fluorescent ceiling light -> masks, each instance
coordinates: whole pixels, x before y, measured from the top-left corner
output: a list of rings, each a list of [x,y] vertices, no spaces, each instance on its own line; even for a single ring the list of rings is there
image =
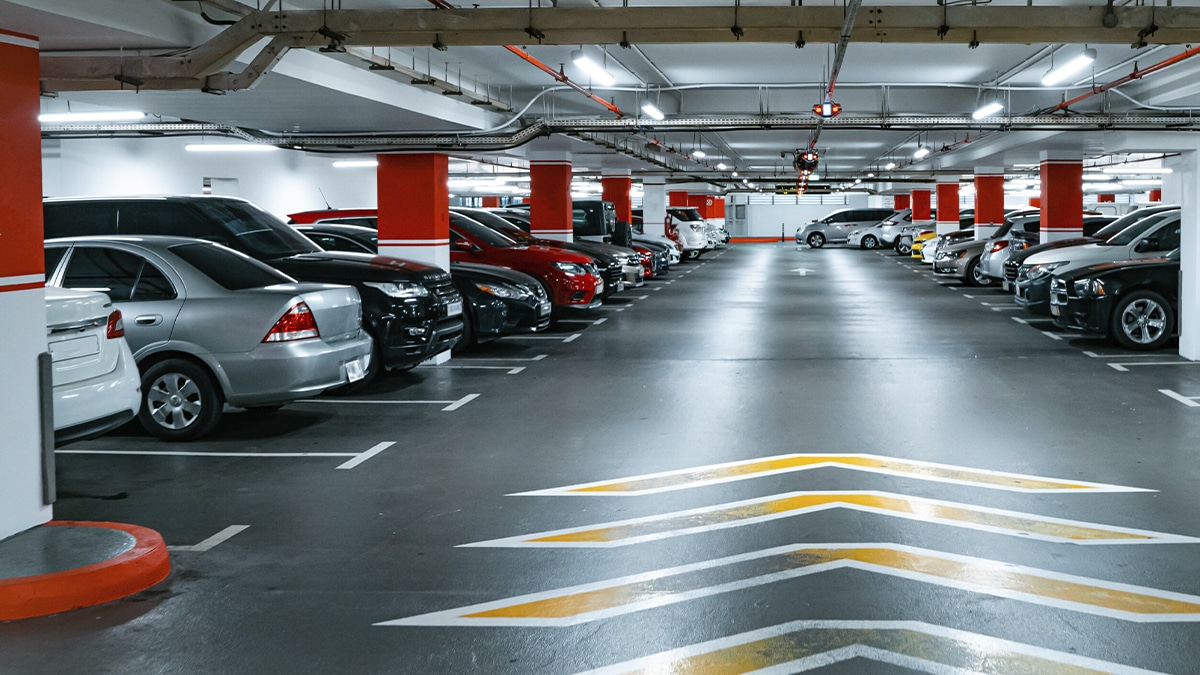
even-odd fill
[[[1124,165],[1104,167],[1101,173],[1108,174],[1149,175],[1166,174],[1170,174],[1174,171],[1170,168],[1156,167],[1137,167]]]
[[[1090,182],[1111,181],[1115,180],[1115,176],[1101,173],[1089,172],[1085,172],[1083,175],[1083,181]]]
[[[931,152],[930,148],[926,146],[921,146],[914,152],[913,157],[918,160],[927,157]]]
[[[641,107],[642,111],[648,116],[656,120],[661,120],[665,119],[664,113],[656,106],[650,102],[646,102]]]
[[[1041,82],[1043,86],[1053,86],[1065,81],[1073,75],[1083,70],[1095,60],[1097,53],[1095,49],[1084,49],[1082,53],[1070,61],[1048,72],[1043,78]]]
[[[269,152],[278,150],[278,147],[269,145],[249,143],[231,144],[202,144],[188,144],[184,146],[186,151],[199,152],[212,152],[216,153],[225,152]]]
[[[719,170],[724,170],[728,167],[723,163],[718,163],[716,168]]]
[[[736,171],[732,171],[734,172],[731,172],[731,177],[738,177],[738,173]]]
[[[39,114],[38,119],[39,123],[45,124],[76,123],[109,122],[127,122],[140,121],[145,117],[145,113],[138,111],[95,111],[93,112],[76,112]]]
[[[571,55],[574,63],[590,77],[593,83],[603,86],[612,86],[615,82],[615,78],[609,73],[599,64],[592,60],[581,48],[573,51]]]
[[[895,162],[889,162],[884,166],[884,170],[890,171],[896,168],[897,166]]]
[[[706,157],[706,153],[701,150],[696,150],[692,152],[692,157],[697,158],[702,158]]]
[[[1127,186],[1158,186],[1162,184],[1162,179],[1127,179],[1121,181],[1121,184]]]
[[[332,166],[336,168],[373,168],[378,166],[378,160],[340,160],[332,162]]]
[[[1005,108],[1001,103],[993,101],[993,102],[983,105],[972,114],[973,119],[982,119],[997,114]]]

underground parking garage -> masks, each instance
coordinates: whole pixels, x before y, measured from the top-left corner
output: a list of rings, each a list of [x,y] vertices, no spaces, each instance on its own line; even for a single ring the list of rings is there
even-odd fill
[[[193,4],[144,1],[136,5],[0,2],[7,165],[0,298],[12,329],[6,336],[0,603],[0,670],[7,672],[847,672],[1192,672],[1200,592],[1194,581],[1197,435],[1196,223],[1192,22],[1185,7],[778,5],[479,7],[373,1],[255,6],[224,0]],[[946,256],[1024,255],[1018,278],[955,275]],[[123,405],[96,368],[115,344],[138,395]],[[96,411],[71,424],[88,394]],[[1092,236],[1117,222],[1117,239]]]

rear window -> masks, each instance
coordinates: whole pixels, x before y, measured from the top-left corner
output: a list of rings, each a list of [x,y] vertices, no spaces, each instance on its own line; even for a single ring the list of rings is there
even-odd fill
[[[169,249],[176,255],[221,286],[232,291],[268,286],[283,283],[294,283],[293,279],[266,265],[234,251],[210,244],[198,242],[173,246]]]
[[[96,235],[110,235],[116,233],[117,219],[117,202],[63,202],[61,203],[45,203],[44,208],[44,235],[46,239],[63,237]]]

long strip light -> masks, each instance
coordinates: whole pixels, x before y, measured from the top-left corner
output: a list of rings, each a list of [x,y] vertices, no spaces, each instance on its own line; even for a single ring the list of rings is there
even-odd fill
[[[270,152],[280,150],[276,146],[261,144],[250,143],[236,144],[188,144],[184,146],[185,151],[197,152],[220,153],[253,152]]]
[[[599,64],[594,61],[581,49],[577,49],[572,52],[571,56],[574,63],[590,77],[593,83],[603,86],[610,86],[615,84],[615,78],[609,73]]]
[[[38,115],[39,124],[58,124],[106,122],[129,122],[140,121],[146,116],[144,112],[136,111],[95,111],[91,112],[47,113]]]
[[[332,166],[336,168],[373,168],[378,166],[378,160],[340,160],[332,162]]]
[[[642,111],[649,117],[655,120],[664,120],[666,115],[656,106],[653,103],[647,102],[641,106]]]
[[[992,116],[998,113],[1004,109],[1004,107],[1000,102],[993,101],[982,106],[972,114],[973,119],[978,120]]]
[[[931,149],[927,146],[921,146],[913,153],[913,157],[919,160],[924,158],[931,154]]]
[[[1070,61],[1048,72],[1043,78],[1041,82],[1043,86],[1053,86],[1062,82],[1089,66],[1095,60],[1097,53],[1095,49],[1087,48],[1079,55]]]
[[[696,150],[692,152],[692,157],[697,158],[702,158],[706,157],[706,153],[701,150]]]

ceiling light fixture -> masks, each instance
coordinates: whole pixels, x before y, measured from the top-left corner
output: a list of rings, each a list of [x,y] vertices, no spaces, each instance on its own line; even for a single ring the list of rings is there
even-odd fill
[[[926,157],[931,154],[931,149],[927,146],[920,146],[913,154],[914,159],[920,160]]]
[[[731,173],[731,177],[735,177],[734,178],[738,177],[738,172],[734,171],[732,172]]]
[[[716,168],[721,171],[726,170],[727,166],[723,163],[718,163]]]
[[[701,159],[706,157],[706,153],[701,150],[696,150],[692,152],[692,157]]]
[[[660,121],[665,119],[664,113],[656,106],[653,103],[647,102],[641,106],[641,110],[649,117],[655,120],[659,120]]]
[[[896,168],[897,164],[894,162],[889,162],[884,166],[884,170],[890,171]]]
[[[214,153],[229,152],[265,152],[278,151],[278,147],[270,145],[250,143],[238,144],[205,144],[188,144],[184,146],[186,151],[197,152],[210,152]]]
[[[1090,48],[1086,48],[1082,53],[1070,61],[1063,65],[1052,69],[1045,75],[1041,81],[1042,86],[1053,86],[1066,80],[1073,75],[1081,71],[1091,64],[1096,59],[1097,53],[1095,49]]]
[[[47,113],[38,115],[38,123],[45,124],[111,122],[127,122],[140,121],[146,116],[144,112],[136,111],[94,111],[90,112]]]
[[[973,119],[977,120],[993,116],[1003,110],[1004,106],[1000,102],[993,101],[982,106],[972,114]]]
[[[1136,167],[1124,165],[1106,167],[1102,169],[1102,173],[1107,174],[1149,175],[1170,174],[1174,171],[1170,168],[1158,167]]]
[[[332,166],[336,168],[374,168],[378,166],[378,160],[339,160],[333,162]]]
[[[603,86],[612,86],[615,82],[615,78],[609,73],[602,66],[591,59],[582,49],[578,49],[571,52],[571,57],[576,66],[585,72],[591,79],[593,83]]]

